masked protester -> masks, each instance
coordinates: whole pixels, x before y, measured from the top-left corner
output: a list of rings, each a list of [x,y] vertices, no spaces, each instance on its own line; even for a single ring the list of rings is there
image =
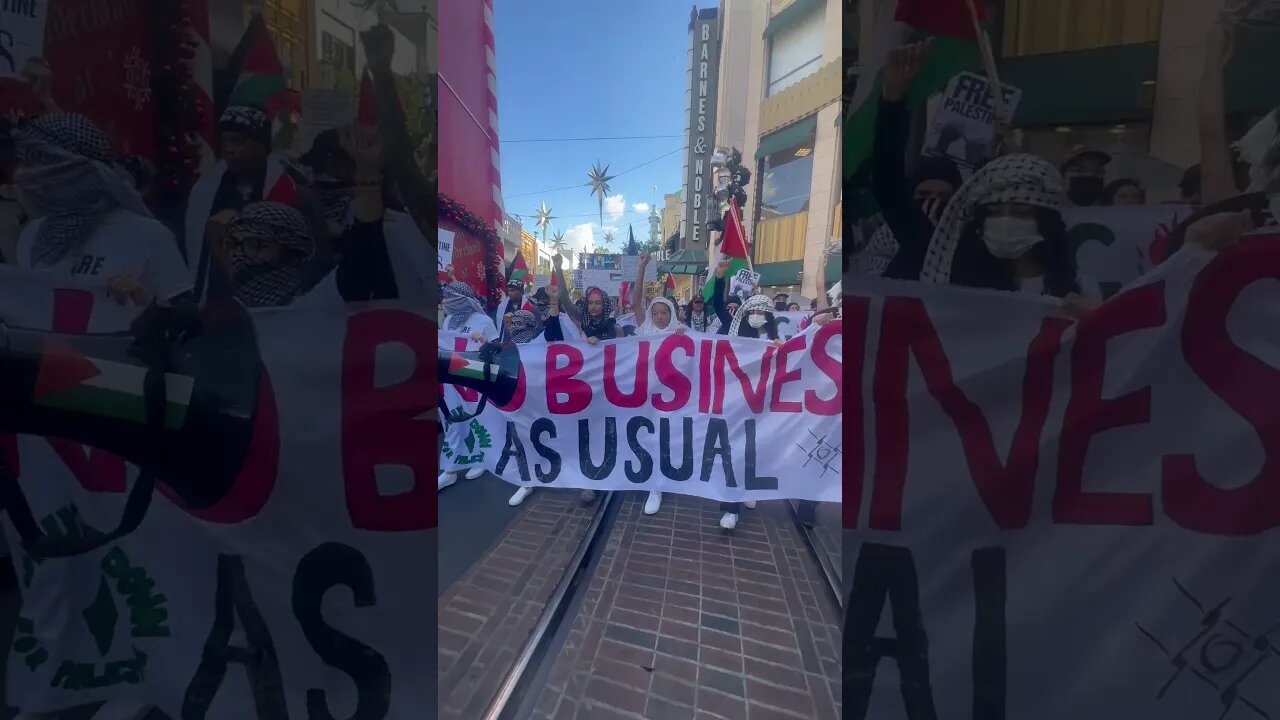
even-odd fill
[[[353,139],[359,135],[377,135],[373,128],[349,126],[341,130],[331,129],[318,134],[310,150],[299,159],[299,163],[310,170],[312,187],[322,209],[337,256],[329,261],[335,262],[345,254],[361,247],[363,243],[352,243],[349,232],[355,221],[357,198],[374,186],[384,207],[382,231],[395,274],[398,299],[415,304],[425,304],[435,279],[435,268],[429,266],[429,244],[415,222],[405,211],[386,183],[381,144],[377,143],[376,152],[361,153]]]
[[[217,241],[207,238],[210,222],[258,202],[267,201],[295,204],[303,214],[316,245],[316,252],[327,256],[327,228],[317,199],[304,187],[299,187],[290,171],[287,155],[272,152],[272,129],[269,115],[262,108],[250,106],[232,106],[225,110],[218,123],[220,160],[207,172],[202,174],[190,191],[184,224],[184,245],[188,267],[201,301],[226,297],[231,293],[226,284],[226,274],[214,266],[212,250]],[[313,279],[324,274],[313,272]]]
[[[1066,183],[1066,194],[1070,206],[1085,207],[1101,204],[1104,198],[1106,169],[1111,160],[1111,156],[1103,151],[1078,146],[1066,157],[1061,166],[1061,170]]]
[[[591,286],[576,303],[585,342],[592,344],[622,336],[617,320],[613,315],[614,304],[612,298],[599,287]]]
[[[470,337],[473,342],[484,343],[498,339],[498,333],[491,318],[485,313],[482,302],[471,286],[463,282],[453,281],[441,286],[441,300],[445,315],[443,326],[446,331]],[[447,440],[455,447],[460,447],[468,431],[465,426],[452,424],[442,418]],[[438,491],[455,484],[458,478],[458,471],[449,470],[441,473],[438,478]],[[465,473],[466,480],[474,480],[484,475],[484,469],[478,466],[467,469]]]
[[[506,295],[499,303],[495,311],[494,317],[495,323],[499,330],[502,340],[508,340],[505,319],[508,315],[520,310],[524,310],[534,313],[535,307],[524,295],[524,284],[519,278],[509,278],[506,285]]]
[[[116,162],[107,135],[84,116],[60,113],[40,116],[15,133],[17,167],[13,178],[25,209],[34,219],[21,230],[10,261],[19,266],[105,280],[110,294],[120,303],[147,304],[155,299],[165,302],[185,293],[192,287],[172,234],[151,215],[128,175]]]
[[[778,312],[782,312],[786,311],[787,301],[790,295],[783,293],[774,295],[773,302],[774,309]]]
[[[1098,284],[1079,278],[1074,256],[1061,215],[1064,198],[1062,178],[1050,164],[1032,155],[1019,154],[1000,157],[977,172],[959,191],[943,215],[931,242],[920,280],[1063,298],[1071,308],[1101,301]]]

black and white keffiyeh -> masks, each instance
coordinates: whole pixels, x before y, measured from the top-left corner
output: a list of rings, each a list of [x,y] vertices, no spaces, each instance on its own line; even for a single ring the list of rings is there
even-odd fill
[[[774,309],[773,300],[767,296],[763,295],[756,295],[751,297],[737,309],[732,319],[728,334],[731,336],[737,336],[742,323],[750,312],[763,312],[772,313]]]
[[[468,319],[475,313],[483,313],[483,306],[474,290],[468,284],[458,281],[454,281],[443,286],[441,290],[442,303],[446,313],[446,329],[452,332],[458,332],[464,327]]]
[[[598,286],[590,286],[581,298],[577,300],[576,305],[581,314],[581,324],[583,335],[590,337],[595,337],[602,334],[608,321],[612,314],[612,302],[610,296]],[[602,299],[602,313],[598,316],[592,316],[589,312],[589,300],[595,294]]]
[[[508,337],[516,343],[521,344],[528,343],[537,337],[542,331],[541,325],[536,317],[530,310],[518,310],[510,315],[507,319],[508,325]]]
[[[1235,149],[1240,159],[1249,166],[1250,192],[1280,193],[1280,107],[1271,111],[1250,129],[1235,145]]]
[[[692,330],[699,332],[707,332],[710,325],[708,315],[704,306],[704,310],[697,311],[690,308],[689,313],[689,325]]]
[[[253,139],[270,148],[271,144],[272,126],[270,118],[264,109],[252,106],[236,105],[227,107],[219,119],[218,126],[219,131],[237,133]]]
[[[248,307],[274,307],[288,305],[304,290],[307,278],[305,265],[315,254],[315,242],[306,219],[299,211],[285,204],[273,202],[261,202],[247,206],[228,226],[228,232],[233,241],[230,256],[232,280],[235,297]],[[261,246],[264,241],[275,243],[289,252],[291,257],[281,260],[271,260],[253,253],[251,245]]]
[[[57,264],[75,247],[82,245],[103,217],[121,207],[146,217],[151,215],[136,190],[132,179],[125,170],[116,164],[108,135],[87,118],[79,114],[56,113],[39,116],[15,134],[15,150],[20,166],[14,177],[21,190],[24,204],[33,216],[43,218],[31,250],[31,266],[38,268]]]
[[[1028,154],[1013,154],[996,159],[979,170],[958,190],[943,212],[930,242],[920,276],[920,281],[946,284],[950,282],[951,269],[957,245],[965,228],[973,219],[978,208],[988,205],[1007,203],[1023,204],[1060,211],[1063,205],[1065,194],[1063,178],[1057,169],[1044,159]]]

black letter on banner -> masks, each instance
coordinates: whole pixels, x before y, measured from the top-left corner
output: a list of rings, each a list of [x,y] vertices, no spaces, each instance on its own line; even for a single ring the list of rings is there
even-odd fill
[[[756,424],[754,419],[747,419],[745,423],[747,436],[746,445],[744,489],[749,490],[776,490],[778,486],[778,478],[770,476],[756,476]]]
[[[737,487],[732,465],[732,458],[728,435],[727,421],[722,418],[709,418],[704,442],[703,459],[701,474],[701,482],[709,482],[713,463],[717,455],[721,457],[727,487]]]
[[[560,454],[550,447],[541,442],[540,435],[545,433],[552,439],[556,438],[555,423],[548,418],[539,418],[532,423],[531,430],[531,442],[539,456],[550,461],[550,470],[544,473],[539,463],[534,463],[534,472],[541,483],[551,483],[558,477],[562,467],[562,460]]]
[[[905,548],[863,542],[856,564],[852,590],[847,609],[843,648],[845,708],[846,716],[859,720],[866,720],[878,664],[883,657],[892,657],[898,664],[901,691],[908,720],[937,720],[929,676],[928,647],[920,605],[918,580],[911,551]],[[879,638],[875,635],[886,600],[890,603],[896,638]]]
[[[344,716],[350,720],[380,720],[388,715],[391,682],[389,666],[383,656],[371,648],[329,626],[322,617],[321,606],[324,595],[331,588],[342,585],[350,588],[355,608],[371,607],[376,601],[372,571],[363,555],[357,549],[338,543],[330,542],[319,546],[305,555],[295,570],[292,593],[292,608],[302,630],[316,654],[325,664],[343,671],[351,677],[357,689],[357,704],[354,713]],[[329,711],[324,690],[311,688],[306,691],[307,716],[313,720],[335,720],[335,716]]]
[[[282,692],[283,685],[278,660],[271,637],[264,621],[252,598],[245,576],[243,562],[239,556],[219,555],[218,562],[214,620],[199,664],[185,693],[181,717],[191,719],[201,719],[205,717],[225,677],[229,662],[243,663],[247,673],[257,717],[287,717],[287,707]],[[228,645],[238,615],[249,647],[235,647]]]
[[[526,483],[530,482],[530,476],[526,451],[517,434],[514,422],[508,422],[505,442],[503,450],[495,470],[495,474],[501,476],[504,471],[509,460],[514,455],[517,461],[521,480]]]
[[[671,448],[672,444],[670,418],[662,417],[659,422],[660,434],[660,465],[662,474],[667,478],[678,481],[686,481],[692,476],[694,467],[692,449],[693,441],[693,418],[682,418],[682,464],[677,468],[671,464]]]
[[[588,479],[597,480],[611,474],[616,463],[617,449],[617,437],[616,418],[608,416],[605,420],[605,454],[600,466],[594,465],[591,458],[590,427],[592,421],[587,419],[579,419],[579,454],[581,474]]]
[[[652,476],[653,464],[652,454],[645,450],[638,436],[639,430],[643,427],[652,435],[655,428],[650,420],[642,416],[635,416],[628,421],[627,430],[629,445],[639,461],[639,469],[634,470],[631,462],[627,461],[624,466],[629,482],[638,484],[646,482]]]
[[[1007,656],[1006,643],[1006,556],[1003,548],[986,548],[973,551],[971,558],[974,580],[976,616],[973,637],[972,661],[974,690],[973,701],[973,717],[985,720],[1004,720],[1006,713]]]

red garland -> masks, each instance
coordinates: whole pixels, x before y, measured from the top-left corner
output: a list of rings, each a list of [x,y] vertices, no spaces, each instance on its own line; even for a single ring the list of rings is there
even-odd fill
[[[438,213],[440,217],[456,225],[468,234],[480,239],[485,246],[487,294],[490,306],[496,307],[503,297],[502,281],[503,275],[501,254],[502,244],[498,232],[482,219],[468,210],[460,203],[438,191]]]
[[[156,107],[159,140],[156,159],[157,185],[162,195],[175,196],[184,193],[194,181],[199,164],[197,131],[206,108],[201,107],[195,95],[191,65],[196,53],[196,45],[189,35],[191,20],[189,2],[155,2],[153,15],[154,29],[157,38],[152,78]]]

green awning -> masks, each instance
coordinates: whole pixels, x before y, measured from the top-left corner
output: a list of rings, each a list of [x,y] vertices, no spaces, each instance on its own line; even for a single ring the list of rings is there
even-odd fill
[[[685,248],[677,252],[666,260],[659,262],[658,271],[662,273],[670,273],[678,275],[696,275],[707,270],[707,257],[705,251],[692,248]]]
[[[789,261],[754,265],[754,270],[761,274],[760,287],[786,286],[795,285],[800,282],[800,272],[803,267],[803,260]],[[825,283],[828,287],[841,279],[842,264],[836,256],[828,259],[825,271]]]
[[[783,129],[761,138],[755,158],[759,160],[771,154],[799,145],[808,137],[816,132],[817,115],[810,115]]]
[[[1014,127],[1120,123],[1151,118],[1157,67],[1158,43],[1142,43],[1087,50],[1044,54],[1004,59],[1001,63],[1001,80],[1024,91],[1013,122]],[[1087,82],[1063,82],[1061,78],[1087,78]]]
[[[764,31],[764,37],[768,38],[780,31],[789,28],[805,17],[808,12],[821,8],[824,4],[823,0],[795,0],[792,4],[781,11],[769,21]]]

